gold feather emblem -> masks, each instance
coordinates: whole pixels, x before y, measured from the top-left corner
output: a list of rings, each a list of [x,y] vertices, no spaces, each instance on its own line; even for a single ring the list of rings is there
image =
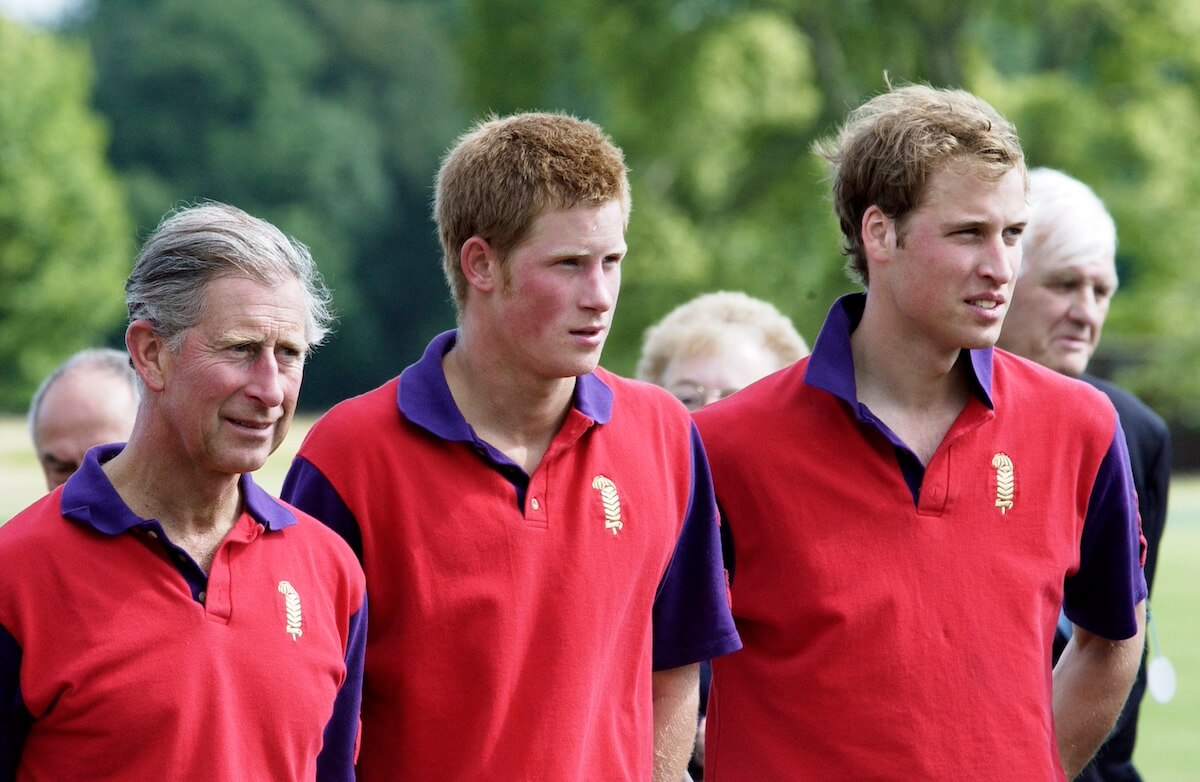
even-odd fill
[[[995,506],[1000,509],[1002,514],[1013,507],[1015,483],[1012,460],[1005,453],[996,453],[992,460],[992,465],[996,470],[996,495]]]
[[[606,529],[611,529],[615,537],[622,526],[620,501],[615,484],[608,477],[598,474],[592,481],[592,487],[599,491],[604,511]]]
[[[287,581],[279,581],[278,590],[284,596],[286,616],[286,632],[291,635],[294,641],[298,639],[302,633],[302,616],[300,598],[294,587]]]

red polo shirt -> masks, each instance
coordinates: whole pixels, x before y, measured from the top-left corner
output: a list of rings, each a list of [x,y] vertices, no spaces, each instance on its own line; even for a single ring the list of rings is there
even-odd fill
[[[440,364],[455,336],[451,331],[434,340],[420,362],[380,388],[335,407],[313,427],[285,484],[283,495],[337,529],[360,550],[372,606],[363,700],[364,737],[359,772],[362,779],[512,780],[649,779],[653,760],[651,669],[676,667],[726,653],[739,646],[728,611],[710,480],[699,440],[682,406],[660,389],[599,371],[578,379],[575,404],[532,475],[474,435],[451,398]]]

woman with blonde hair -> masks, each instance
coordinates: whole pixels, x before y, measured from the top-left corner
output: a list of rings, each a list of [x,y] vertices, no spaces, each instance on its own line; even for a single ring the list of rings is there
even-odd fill
[[[636,377],[668,389],[690,409],[694,411],[808,355],[808,347],[789,319],[770,303],[739,292],[720,291],[701,295],[677,307],[646,331]]]

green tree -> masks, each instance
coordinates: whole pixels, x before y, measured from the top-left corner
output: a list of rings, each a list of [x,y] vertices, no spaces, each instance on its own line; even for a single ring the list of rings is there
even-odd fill
[[[101,341],[120,321],[123,310],[122,282],[132,262],[132,230],[122,190],[105,159],[106,131],[101,119],[88,107],[93,74],[86,50],[55,37],[0,20],[0,407],[21,410],[41,377],[74,350]]]
[[[308,245],[334,291],[340,324],[330,344],[319,351],[306,377],[304,404],[320,408],[383,381],[416,356],[428,333],[451,323],[428,215],[428,190],[439,155],[460,124],[455,87],[456,68],[446,41],[452,10],[439,3],[378,0],[104,0],[78,28],[93,49],[101,79],[96,102],[115,128],[112,160],[128,184],[138,225],[146,232],[173,206],[206,198],[227,201],[272,221]]]
[[[555,12],[522,16],[504,27],[489,26],[506,2],[474,0],[472,18],[478,39],[466,36],[467,60],[478,55],[480,39],[489,39],[488,56],[503,63],[530,40],[560,43],[547,54],[560,66],[541,78],[509,80],[506,75],[475,68],[468,96],[473,105],[501,112],[534,107],[573,111],[599,121],[625,150],[631,171],[634,207],[619,313],[605,354],[605,364],[621,372],[632,372],[644,328],[677,303],[697,293],[718,288],[740,289],[773,300],[811,336],[834,294],[850,288],[837,259],[836,225],[821,192],[821,170],[807,150],[824,105],[808,39],[783,12],[736,2],[651,0],[617,5],[596,0],[564,1]],[[545,24],[566,24],[567,30],[538,30]]]
[[[523,13],[514,0],[471,0],[462,57],[473,66],[466,93],[474,109],[562,108],[589,116],[607,128],[626,151],[632,172],[634,210],[622,302],[604,362],[618,371],[631,372],[644,326],[684,299],[703,290],[737,287],[777,303],[811,339],[834,296],[852,287],[841,273],[840,238],[829,206],[824,171],[809,151],[814,139],[833,132],[848,110],[893,81],[964,87],[992,102],[1016,122],[1031,165],[1059,167],[1091,184],[1115,213],[1120,236],[1118,264],[1122,280],[1096,364],[1180,423],[1200,428],[1200,373],[1180,371],[1200,360],[1200,316],[1190,304],[1200,290],[1199,240],[1189,228],[1200,215],[1200,164],[1193,153],[1200,135],[1200,19],[1194,2],[1078,0],[1002,3],[995,0],[854,0],[837,4],[806,0],[640,0],[636,3],[566,0]],[[513,72],[525,54],[551,66]]]
[[[1114,215],[1118,228],[1118,269],[1121,279],[1095,365],[1146,398],[1177,425],[1200,430],[1200,375],[1189,370],[1200,357],[1200,316],[1191,303],[1200,291],[1200,269],[1193,260],[1200,251],[1200,238],[1189,228],[1200,220],[1200,165],[1192,151],[1200,144],[1200,54],[1193,45],[1200,28],[1194,5],[1147,0],[1129,5],[1094,1],[1037,6],[1026,26],[994,25],[995,38],[1012,42],[1008,58],[974,57],[974,82],[1014,119],[1022,136],[1030,164],[1058,167],[1091,184]]]

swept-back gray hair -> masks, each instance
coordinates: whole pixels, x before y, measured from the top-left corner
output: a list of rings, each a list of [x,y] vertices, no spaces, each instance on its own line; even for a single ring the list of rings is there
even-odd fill
[[[209,201],[168,214],[144,244],[125,283],[127,309],[130,322],[141,319],[150,321],[172,350],[179,349],[184,331],[203,319],[205,303],[203,287],[214,279],[242,274],[269,285],[295,278],[304,288],[306,304],[306,340],[311,348],[321,343],[329,333],[334,318],[330,308],[330,294],[307,248],[269,223],[228,204]]]
[[[28,424],[32,441],[38,446],[36,424],[45,395],[57,381],[72,372],[85,369],[109,372],[114,376],[127,382],[135,400],[140,399],[140,383],[131,365],[129,356],[126,352],[110,348],[87,348],[74,353],[44,378],[33,396],[28,413]]]

